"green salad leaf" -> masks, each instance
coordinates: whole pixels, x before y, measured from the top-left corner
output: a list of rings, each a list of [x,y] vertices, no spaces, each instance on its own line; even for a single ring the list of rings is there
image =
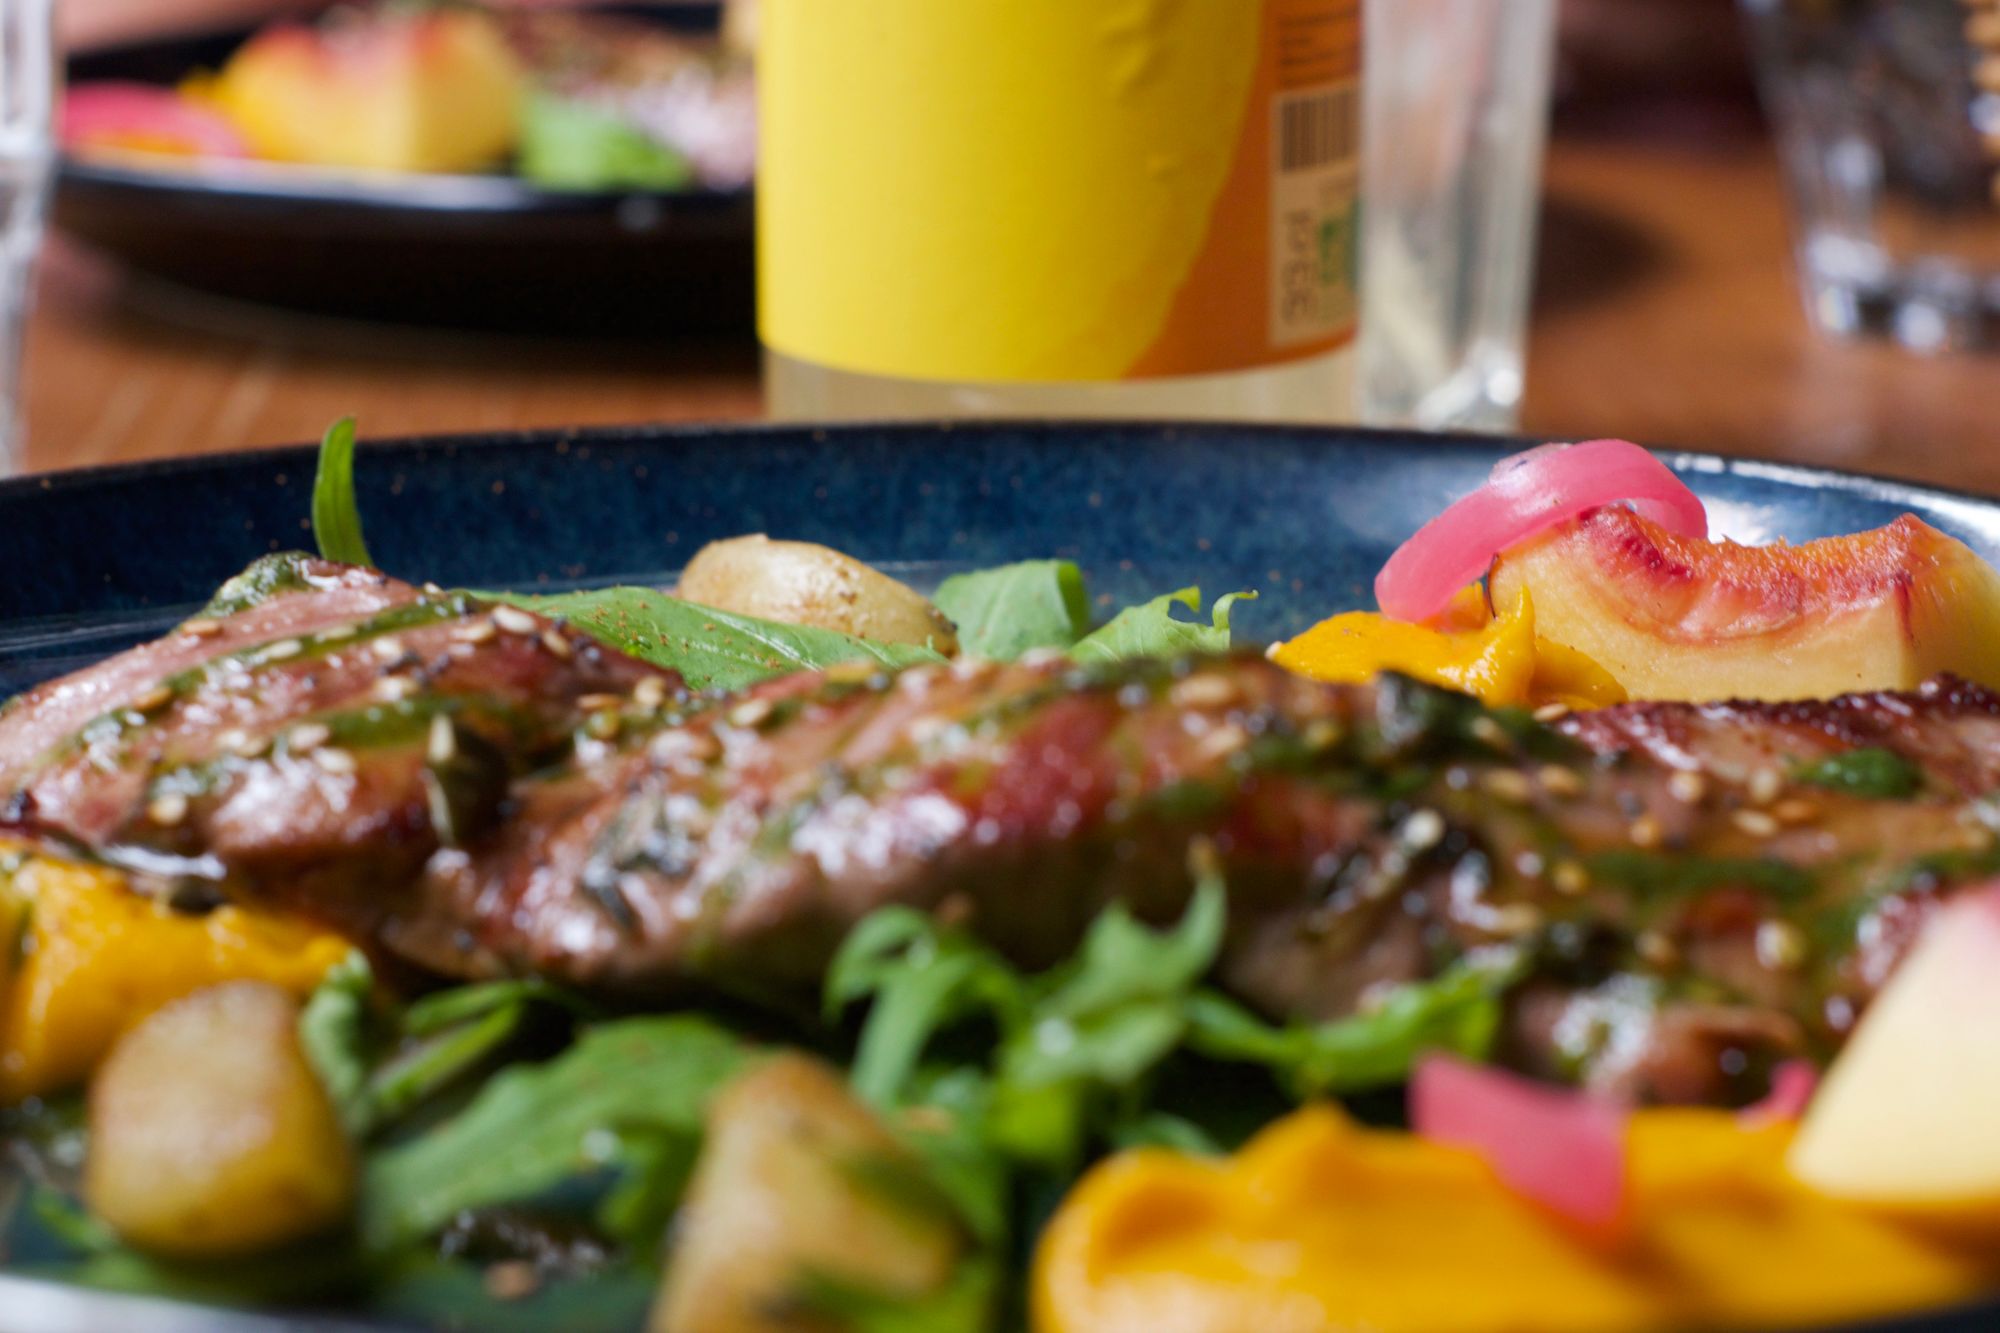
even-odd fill
[[[540,90],[527,95],[522,106],[516,168],[522,177],[543,188],[566,191],[669,190],[685,188],[695,180],[689,160],[613,111],[586,100]]]
[[[545,596],[480,594],[563,620],[602,642],[655,665],[676,670],[697,690],[733,691],[775,676],[852,662],[874,662],[889,670],[946,659],[928,647],[873,642],[823,628],[773,622],[705,607],[651,589],[620,587]]]
[[[1189,587],[1128,608],[1074,645],[1070,655],[1081,662],[1104,662],[1153,657],[1175,657],[1190,653],[1225,653],[1231,646],[1230,613],[1235,602],[1256,599],[1256,592],[1241,592],[1224,596],[1215,603],[1210,624],[1180,619],[1171,614],[1176,605],[1198,614],[1203,606],[1199,588]]]
[[[356,440],[356,422],[352,416],[336,421],[322,437],[312,498],[312,527],[321,556],[329,560],[366,566],[375,564],[365,544],[353,483],[353,465]]]
[[[970,656],[1008,662],[1035,648],[1068,649],[1091,631],[1091,618],[1084,576],[1076,564],[1066,560],[1032,560],[953,576],[940,583],[931,600],[957,627],[961,650]]]
[[[357,1140],[365,1136],[373,1119],[367,1087],[370,1069],[369,1007],[374,978],[365,957],[355,950],[324,977],[301,1012],[298,1031],[301,1047],[349,1134]]]
[[[461,1112],[421,1135],[373,1153],[365,1167],[360,1231],[366,1246],[378,1253],[427,1237],[463,1210],[531,1199],[581,1173],[632,1167],[628,1150],[636,1133],[695,1139],[709,1098],[752,1059],[753,1049],[716,1022],[692,1015],[624,1019],[587,1029],[566,1052],[542,1065],[514,1065],[491,1078]]]

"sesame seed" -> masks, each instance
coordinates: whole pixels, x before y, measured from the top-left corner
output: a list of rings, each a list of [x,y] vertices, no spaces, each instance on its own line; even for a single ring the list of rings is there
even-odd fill
[[[384,661],[397,661],[405,655],[405,648],[400,638],[394,635],[384,635],[372,640],[369,645],[369,650],[375,657]]]
[[[1770,968],[1784,970],[1796,968],[1804,961],[1806,953],[1806,940],[1799,928],[1789,922],[1778,920],[1766,920],[1758,926],[1755,936],[1756,955],[1761,963]]]
[[[1224,724],[1207,733],[1196,745],[1197,752],[1204,757],[1212,759],[1226,757],[1240,751],[1249,744],[1249,736],[1242,728],[1233,724]]]
[[[584,731],[592,738],[603,741],[608,741],[617,735],[621,727],[621,718],[617,711],[605,710],[591,713],[584,722]]]
[[[1777,798],[1783,789],[1784,779],[1777,769],[1766,766],[1755,770],[1750,776],[1747,786],[1748,799],[1755,805],[1767,805]]]
[[[1532,799],[1533,793],[1530,783],[1525,775],[1512,769],[1496,769],[1483,774],[1480,780],[1482,788],[1497,799],[1522,805]]]
[[[350,774],[357,770],[358,762],[352,753],[344,749],[330,748],[318,748],[311,753],[315,763],[327,772],[339,774]]]
[[[1635,951],[1643,961],[1655,967],[1664,968],[1674,965],[1680,958],[1680,950],[1674,941],[1660,930],[1648,929],[1639,933],[1634,942]]]
[[[1538,722],[1546,724],[1560,720],[1569,715],[1572,710],[1569,705],[1557,702],[1544,705],[1534,710],[1532,717]]]
[[[497,636],[498,630],[493,620],[489,618],[479,618],[454,627],[450,632],[450,638],[457,642],[471,644],[481,644],[491,641]]]
[[[396,675],[390,675],[378,679],[373,688],[374,697],[383,702],[390,703],[402,702],[417,693],[418,685],[412,678]]]
[[[333,626],[319,632],[315,637],[319,642],[326,643],[341,641],[354,637],[358,632],[357,626],[351,623]]]
[[[1630,841],[1636,846],[1643,849],[1657,848],[1664,840],[1664,829],[1658,818],[1650,814],[1644,814],[1632,821],[1627,830]]]
[[[1551,872],[1551,881],[1558,892],[1571,897],[1580,896],[1590,888],[1589,875],[1582,865],[1575,861],[1566,859],[1557,862]]]
[[[1044,646],[1031,649],[1021,655],[1018,659],[1019,665],[1032,669],[1040,669],[1068,662],[1066,654],[1059,649]]]
[[[166,793],[152,800],[147,807],[147,817],[153,824],[163,827],[178,825],[186,818],[189,810],[189,802],[186,796],[180,793]]]
[[[1584,789],[1583,781],[1573,770],[1559,765],[1546,765],[1537,773],[1540,786],[1551,795],[1561,798],[1570,798],[1580,795]]]
[[[1302,738],[1307,747],[1315,752],[1324,751],[1339,743],[1344,733],[1342,726],[1336,720],[1321,718],[1309,723],[1302,734]]]
[[[767,699],[758,698],[746,701],[732,708],[726,718],[732,725],[743,728],[754,728],[769,718],[773,710],[773,704]]]
[[[455,757],[458,748],[455,729],[449,717],[439,713],[431,719],[428,729],[426,754],[428,762],[433,765],[442,765],[448,763]]]
[[[1771,813],[1783,824],[1791,825],[1808,823],[1817,818],[1821,812],[1819,806],[1813,801],[1803,798],[1794,797],[1779,801],[1772,808]]]
[[[1495,932],[1511,937],[1528,934],[1540,928],[1544,921],[1543,913],[1531,904],[1523,903],[1512,903],[1492,909],[1489,914],[1489,924]]]
[[[587,693],[577,699],[578,708],[587,711],[618,710],[625,702],[623,696],[606,693]]]
[[[197,638],[211,637],[222,632],[223,627],[220,621],[212,618],[198,617],[185,622],[180,628],[182,633]]]
[[[494,608],[491,615],[493,623],[501,630],[508,633],[523,636],[536,633],[540,627],[539,618],[518,608],[503,605]]]
[[[1230,706],[1241,698],[1241,692],[1237,684],[1225,676],[1209,673],[1192,676],[1174,685],[1169,694],[1170,703],[1183,708],[1218,708]]]
[[[330,729],[326,725],[318,723],[305,723],[294,728],[286,735],[286,747],[289,753],[303,754],[317,749],[328,741],[331,735]]]
[[[268,646],[263,650],[262,659],[267,662],[281,661],[297,656],[303,652],[304,645],[299,639],[294,638],[279,641]]]
[[[544,631],[540,636],[541,645],[555,657],[566,660],[573,656],[574,648],[571,642],[556,629],[551,628]]]
[[[1674,772],[1668,779],[1667,788],[1671,797],[1682,804],[1698,806],[1705,798],[1708,791],[1708,782],[1700,773],[1684,770]]]
[[[1399,838],[1406,848],[1415,852],[1427,851],[1440,843],[1446,832],[1446,822],[1439,812],[1429,809],[1420,809],[1404,820],[1399,830]]]
[[[422,586],[422,591],[426,596],[435,597],[443,595],[444,589],[436,583],[427,581]]]
[[[1778,821],[1770,815],[1761,811],[1745,809],[1735,812],[1732,819],[1737,828],[1753,837],[1766,838],[1773,836],[1779,831]]]
[[[1505,749],[1510,746],[1510,739],[1504,728],[1490,716],[1481,715],[1473,719],[1468,726],[1468,732],[1476,740],[1492,748]]]
[[[241,758],[252,758],[262,753],[267,745],[267,740],[240,729],[231,729],[218,735],[218,744],[221,749],[228,753]]]
[[[132,699],[128,707],[141,713],[150,713],[164,706],[174,698],[174,691],[172,687],[163,683],[148,689]]]
[[[647,677],[639,682],[633,691],[633,700],[639,707],[647,712],[656,712],[664,705],[667,695],[667,687],[664,681],[657,677]]]

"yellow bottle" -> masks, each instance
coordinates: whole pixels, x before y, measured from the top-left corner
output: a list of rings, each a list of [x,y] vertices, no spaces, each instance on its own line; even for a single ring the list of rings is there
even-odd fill
[[[1318,421],[1353,419],[1362,0],[767,0],[762,20],[759,213],[760,317],[772,414],[792,418],[976,415],[1204,416]]]

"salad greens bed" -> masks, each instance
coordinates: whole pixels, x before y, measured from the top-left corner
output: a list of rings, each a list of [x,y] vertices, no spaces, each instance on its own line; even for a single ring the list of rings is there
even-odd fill
[[[44,1243],[15,1268],[92,1284],[224,1301],[335,1305],[478,1327],[634,1328],[652,1296],[668,1231],[700,1150],[706,1104],[731,1078],[784,1046],[806,1050],[845,1070],[852,1090],[905,1138],[921,1178],[877,1181],[881,1188],[938,1200],[970,1242],[957,1279],[919,1307],[832,1282],[805,1282],[800,1297],[835,1326],[871,1333],[1000,1328],[1020,1323],[1021,1272],[1038,1230],[1074,1179],[1095,1157],[1124,1146],[1158,1143],[1202,1154],[1226,1150],[1303,1098],[1391,1087],[1426,1049],[1484,1054],[1521,960],[1506,948],[1478,952],[1429,983],[1400,988],[1363,1016],[1321,1025],[1272,1025],[1207,984],[1223,940],[1227,884],[1198,864],[1199,888],[1179,923],[1156,930],[1115,906],[1099,917],[1072,958],[1047,972],[1025,973],[969,935],[905,907],[884,908],[859,923],[829,969],[821,1013],[784,1016],[716,1008],[665,1014],[612,1012],[545,982],[511,981],[457,986],[394,1003],[358,954],[326,978],[301,1016],[301,1042],[364,1156],[360,1211],[348,1237],[232,1266],[172,1264],[135,1255],[90,1219],[62,1187],[82,1148],[75,1104],[29,1105],[0,1125],[34,1169],[30,1204]],[[1195,588],[1156,597],[1093,628],[1082,573],[1067,561],[1031,561],[949,578],[934,595],[969,653],[1003,659],[1041,648],[1089,661],[1228,647],[1230,596],[1201,621]],[[642,588],[505,598],[554,616],[711,690],[730,690],[783,672],[869,658],[896,668],[937,654],[716,612]],[[343,421],[324,440],[312,514],[323,555],[368,561],[352,489],[353,423]],[[527,1257],[544,1282],[528,1300],[492,1301],[480,1290],[481,1263]]]

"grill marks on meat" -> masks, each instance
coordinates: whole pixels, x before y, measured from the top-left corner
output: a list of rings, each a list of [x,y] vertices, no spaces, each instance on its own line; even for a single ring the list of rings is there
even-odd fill
[[[0,717],[0,796],[15,827],[147,871],[208,877],[221,891],[290,901],[447,977],[533,973],[642,1000],[716,988],[767,999],[806,999],[845,932],[878,906],[905,902],[963,923],[1029,966],[1062,958],[1109,900],[1167,922],[1186,904],[1190,845],[1209,842],[1228,873],[1232,913],[1220,980],[1268,1013],[1337,1018],[1488,945],[1520,950],[1529,974],[1512,996],[1502,1055],[1520,1068],[1664,1100],[1730,1100],[1754,1094],[1771,1059],[1836,1046],[1941,892],[2000,868],[1985,797],[2000,783],[2000,699],[1960,682],[1813,704],[1627,705],[1546,726],[1393,677],[1371,687],[1324,687],[1247,657],[1081,667],[1055,660],[791,676],[682,717],[678,680],[536,618],[297,557],[256,574],[214,618],[33,694]],[[1802,782],[1805,767],[1861,750],[1885,751],[1922,782],[1895,797]]]
[[[662,695],[677,681],[528,612],[490,609],[464,595],[422,590],[371,572],[288,555],[261,564],[224,590],[216,609],[164,638],[34,692],[0,719],[0,785],[10,829],[85,850],[151,878],[282,899],[363,935],[440,844],[473,836],[496,821],[515,776],[570,755],[574,737],[601,714],[617,717],[639,682],[654,678]]]

